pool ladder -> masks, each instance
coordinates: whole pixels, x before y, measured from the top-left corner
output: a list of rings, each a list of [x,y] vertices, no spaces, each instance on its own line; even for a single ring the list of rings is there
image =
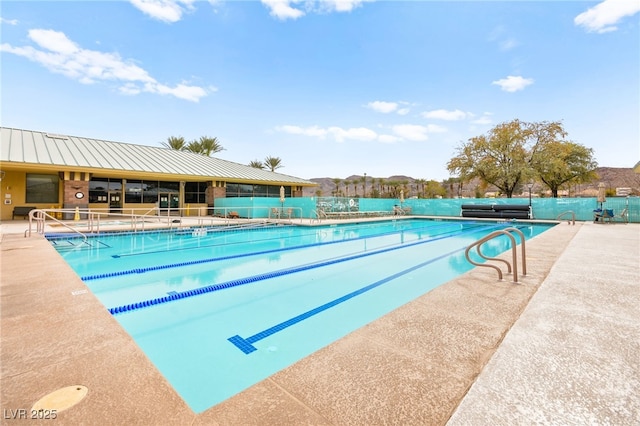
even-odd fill
[[[517,233],[520,237],[521,243],[522,275],[526,275],[526,250],[524,234],[518,229],[513,227],[495,231],[489,234],[468,246],[465,251],[465,255],[468,261],[475,266],[488,267],[495,269],[498,273],[499,280],[503,279],[502,269],[495,265],[486,263],[479,263],[472,260],[469,255],[470,250],[475,246],[479,256],[488,261],[496,261],[504,263],[507,265],[507,272],[511,273],[513,268],[513,282],[517,283],[518,281],[517,255],[516,240],[512,233],[513,232]],[[512,263],[503,259],[487,257],[482,253],[480,249],[483,243],[503,235],[507,236],[511,241]]]
[[[568,220],[568,223],[574,225],[575,225],[575,212],[571,210],[569,210],[559,214],[556,218],[556,220],[560,220],[563,216],[565,216],[569,214],[571,215],[571,219]]]

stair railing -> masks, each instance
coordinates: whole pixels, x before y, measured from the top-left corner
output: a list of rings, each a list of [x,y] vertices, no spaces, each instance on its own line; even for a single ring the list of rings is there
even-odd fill
[[[570,224],[575,225],[575,212],[570,210],[560,213],[556,218],[556,220],[561,220],[562,217],[568,214],[572,215],[570,220],[568,220],[569,225]]]
[[[469,253],[474,246],[478,255],[487,261],[498,261],[506,264],[508,273],[513,272],[513,282],[518,283],[517,252],[517,246],[515,237],[510,233],[515,232],[520,236],[521,243],[522,273],[525,277],[527,273],[526,266],[526,247],[524,234],[518,229],[514,227],[510,227],[502,230],[495,231],[489,234],[469,245],[465,251],[465,256],[470,263],[476,266],[485,267],[489,267],[495,269],[498,273],[499,280],[503,279],[502,269],[495,265],[487,263],[481,263],[474,261],[470,258]],[[503,259],[485,256],[481,251],[481,247],[483,243],[503,235],[507,236],[511,241],[512,262]]]

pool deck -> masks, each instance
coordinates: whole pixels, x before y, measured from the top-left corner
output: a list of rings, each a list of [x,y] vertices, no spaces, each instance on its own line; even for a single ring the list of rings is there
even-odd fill
[[[197,415],[188,407],[128,335],[43,237],[23,237],[26,221],[10,221],[1,224],[0,346],[0,390],[1,424],[23,424],[34,403],[51,392],[71,385],[86,385],[89,394],[75,406],[58,413],[54,424],[243,425],[470,425],[591,424],[632,425],[640,421],[640,224],[561,224],[527,242],[527,274],[516,283],[498,280],[495,271],[479,267],[445,284],[356,331],[235,396]]]

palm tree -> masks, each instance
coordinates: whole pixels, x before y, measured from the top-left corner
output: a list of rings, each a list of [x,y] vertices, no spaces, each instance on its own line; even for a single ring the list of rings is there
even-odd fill
[[[201,149],[201,154],[208,156],[215,153],[222,151],[225,149],[218,141],[217,137],[202,136],[199,140],[199,144]]]
[[[349,186],[351,183],[352,182],[348,180],[344,180],[344,182],[343,182],[345,186],[346,190],[346,197],[349,197]]]
[[[423,198],[425,194],[425,185],[427,181],[424,179],[417,179],[416,182],[418,186],[418,196],[419,198]]]
[[[401,190],[405,192],[403,193],[407,196],[409,196],[410,193],[409,188],[408,186],[409,182],[408,180],[400,180]]]
[[[386,182],[385,178],[379,178],[378,182],[379,188],[379,196],[384,198],[386,195],[385,196],[386,186]]]
[[[370,193],[372,198],[380,198],[379,182],[381,179],[372,178],[372,184]]]
[[[263,163],[265,167],[269,168],[273,173],[277,168],[285,167],[281,164],[282,160],[278,157],[273,157],[269,156],[267,157],[266,157]]]
[[[252,160],[249,164],[250,167],[260,169],[264,169],[265,166],[261,161],[257,160]]]
[[[332,180],[336,187],[334,191],[334,196],[338,196],[339,194],[339,186],[342,180],[339,178],[333,178]]]
[[[186,144],[185,139],[181,136],[177,137],[173,136],[169,136],[171,137],[168,137],[166,142],[161,142],[160,144],[165,147],[171,149],[181,151],[185,150],[186,146]]]
[[[168,148],[180,151],[186,151],[207,156],[211,156],[211,154],[219,152],[224,149],[216,137],[203,136],[198,140],[191,141],[187,144],[184,138],[171,136],[167,140],[167,142],[161,142],[162,145]]]
[[[203,150],[202,146],[200,142],[193,140],[195,141],[190,141],[184,148],[183,150],[186,151],[193,152],[191,153],[199,154],[203,155]]]

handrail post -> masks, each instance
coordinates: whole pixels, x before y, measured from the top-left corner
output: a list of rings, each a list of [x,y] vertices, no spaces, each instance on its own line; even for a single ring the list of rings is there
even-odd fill
[[[523,268],[522,274],[526,276],[527,275],[526,264],[526,244],[525,242],[526,240],[523,232],[518,229],[514,227],[510,227],[505,229],[505,231],[514,232],[516,232],[520,237],[521,242],[522,270]],[[514,242],[514,246],[515,248],[515,244]]]

